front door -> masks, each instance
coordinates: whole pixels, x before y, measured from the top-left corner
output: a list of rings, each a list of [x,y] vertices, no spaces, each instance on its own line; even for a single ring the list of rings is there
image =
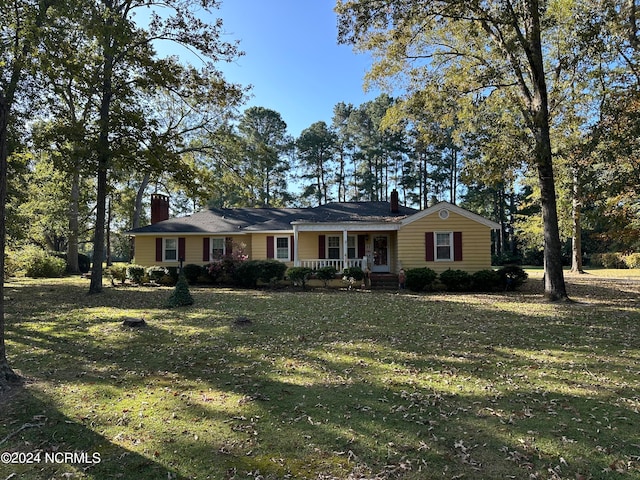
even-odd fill
[[[389,261],[389,237],[386,235],[378,235],[373,238],[373,261],[372,272],[390,272]]]

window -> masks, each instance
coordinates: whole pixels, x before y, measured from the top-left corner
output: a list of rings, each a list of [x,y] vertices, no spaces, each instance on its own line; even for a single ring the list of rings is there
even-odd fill
[[[357,237],[355,236],[348,236],[347,239],[347,251],[348,255],[346,256],[350,259],[354,259],[357,258]]]
[[[332,259],[341,259],[340,243],[341,245],[341,237],[337,236],[327,236],[327,258]]]
[[[163,238],[163,261],[178,261],[178,240],[175,238]]]
[[[451,231],[446,233],[436,233],[436,245],[435,243],[436,254],[435,261],[445,261],[453,259],[453,241]]]
[[[276,240],[276,259],[286,261],[290,259],[289,242],[289,237],[276,237],[275,242]]]
[[[218,260],[223,258],[225,254],[225,238],[211,238],[211,259]]]

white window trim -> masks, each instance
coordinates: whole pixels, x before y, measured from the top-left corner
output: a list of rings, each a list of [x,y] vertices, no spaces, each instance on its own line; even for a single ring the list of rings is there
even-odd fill
[[[342,235],[327,235],[326,240],[325,258],[330,259],[337,260],[342,259],[343,254],[342,249]],[[338,257],[331,258],[329,253],[330,249],[335,249],[338,248]],[[338,238],[338,244],[336,248],[336,246],[330,247],[330,238]]]
[[[274,239],[274,259],[283,262],[288,262],[292,259],[291,252],[291,243],[290,236],[275,236]],[[278,258],[278,239],[286,239],[287,243],[287,258]]]
[[[163,262],[173,262],[178,263],[179,261],[179,239],[176,237],[163,237],[162,252]],[[166,255],[167,249],[167,241],[171,241],[171,240],[175,241],[175,253],[176,251],[175,259],[167,259]]]
[[[210,251],[209,253],[210,259],[215,260],[221,260],[217,258],[215,258],[213,244],[214,240],[218,240],[222,239],[222,252],[223,250],[222,256],[223,258],[227,254],[226,249],[226,238],[224,237],[210,237]]]
[[[358,239],[357,235],[348,235],[347,238],[347,251],[349,248],[353,248],[354,254],[353,258],[348,256],[348,251],[347,252],[347,258],[350,259],[357,259],[358,251]],[[353,238],[353,247],[349,247],[349,240]]]
[[[343,239],[342,235],[326,235],[325,259],[330,259],[329,252],[329,237],[339,238],[339,243],[338,247],[330,247],[333,248],[339,248],[339,256],[335,260],[339,259],[343,259],[344,254],[343,249]],[[347,238],[349,239],[353,239],[353,245],[354,257],[348,257],[348,259],[352,260],[358,258],[358,239],[357,235],[348,235]],[[347,256],[349,247],[347,242]]]
[[[439,262],[454,262],[454,237],[453,232],[444,231],[446,232],[440,232],[434,232],[434,261]],[[445,234],[449,236],[449,258],[438,258],[438,235],[445,235]]]

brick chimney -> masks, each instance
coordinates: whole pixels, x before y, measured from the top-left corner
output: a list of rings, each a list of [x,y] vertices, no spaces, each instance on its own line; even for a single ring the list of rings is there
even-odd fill
[[[153,224],[169,219],[169,197],[165,195],[159,194],[151,194],[151,224]]]
[[[399,213],[399,195],[396,189],[394,189],[391,193],[391,197],[390,201],[391,207],[390,206],[391,213],[395,213],[393,214]]]

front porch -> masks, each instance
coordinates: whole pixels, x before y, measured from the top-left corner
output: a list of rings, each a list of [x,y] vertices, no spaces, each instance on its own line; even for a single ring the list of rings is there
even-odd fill
[[[390,273],[397,272],[397,232],[394,225],[378,225],[356,223],[327,225],[309,224],[298,223],[294,222],[293,254],[294,266],[305,267],[315,270],[332,265],[341,274],[346,268],[357,267],[366,272],[377,273]]]
[[[346,261],[342,259],[307,259],[294,262],[295,266],[310,268],[315,271],[328,266],[334,267],[338,273],[342,273],[347,268],[357,267],[365,271],[368,269],[368,260],[366,256],[360,259],[347,259]]]

